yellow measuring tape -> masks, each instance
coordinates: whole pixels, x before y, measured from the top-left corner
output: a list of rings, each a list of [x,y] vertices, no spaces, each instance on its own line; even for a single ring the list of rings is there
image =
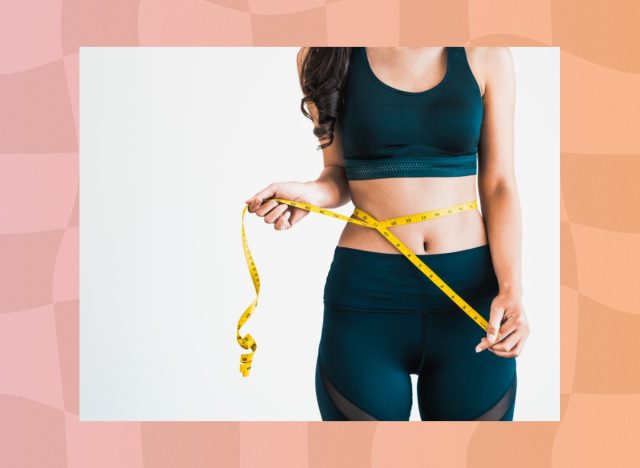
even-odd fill
[[[369,228],[375,229],[380,233],[430,280],[437,286],[463,311],[484,330],[488,330],[488,322],[484,317],[454,291],[430,268],[387,228],[420,222],[466,211],[477,208],[477,201],[472,201],[424,212],[383,220],[378,220],[362,210],[356,208],[351,216],[356,216],[361,219],[355,219],[330,210],[307,203],[277,198],[273,198],[278,202]],[[240,336],[240,329],[249,318],[257,306],[260,287],[260,278],[247,242],[244,225],[244,220],[248,205],[242,211],[242,240],[245,259],[253,282],[256,294],[255,298],[239,319],[237,327],[237,341],[243,349],[251,349],[250,353],[241,354],[240,370],[245,378],[249,375],[253,356],[257,347],[256,342],[250,334]]]

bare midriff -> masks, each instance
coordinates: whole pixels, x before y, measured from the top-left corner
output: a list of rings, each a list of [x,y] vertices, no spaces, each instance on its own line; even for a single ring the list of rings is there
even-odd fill
[[[380,220],[427,211],[467,202],[477,201],[475,175],[455,177],[384,178],[365,180],[350,180],[349,184],[353,205]],[[391,227],[391,231],[416,254],[431,254],[444,253],[467,249],[488,244],[484,221],[478,208],[414,224]],[[399,253],[381,234],[374,229],[347,223],[338,241],[338,246],[384,253]]]

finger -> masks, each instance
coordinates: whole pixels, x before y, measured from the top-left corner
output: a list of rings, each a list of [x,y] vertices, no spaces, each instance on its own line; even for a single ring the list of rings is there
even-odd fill
[[[489,351],[493,354],[499,357],[508,358],[515,357],[515,354],[511,353],[513,352],[508,352],[498,351],[491,349],[487,350]]]
[[[286,211],[276,222],[275,225],[275,229],[278,230],[285,230],[290,228],[291,226],[289,222],[289,220],[291,213],[290,211]]]
[[[529,333],[528,323],[524,317],[520,314],[508,318],[508,319],[502,326],[500,332],[503,336],[501,341],[505,343],[506,351],[512,349],[519,340],[526,340]]]
[[[502,344],[506,352],[507,351],[511,351],[515,346],[521,339],[522,338],[522,334],[517,331],[513,333],[508,337],[508,338],[504,340]]]
[[[522,338],[521,334],[516,332],[516,333],[511,334],[508,338],[501,342],[496,343],[489,347],[488,349],[495,351],[506,352],[511,351],[515,346]]]
[[[517,321],[510,317],[500,326],[499,335],[496,342],[500,342],[505,340],[509,335],[518,330],[518,325]]]
[[[487,331],[487,339],[492,342],[495,342],[505,312],[505,308],[499,305],[491,304],[490,316]]]
[[[278,185],[274,183],[272,184],[271,184],[261,191],[257,193],[254,197],[259,199],[262,201],[266,200],[266,199],[274,197],[276,193],[278,186]]]
[[[270,211],[265,217],[264,220],[265,222],[271,224],[275,222],[289,207],[288,205],[284,204],[280,204],[275,208]]]
[[[486,337],[482,337],[480,342],[476,347],[476,352],[479,352],[486,349],[489,349],[494,346],[497,345],[498,342],[493,343],[489,341]]]
[[[257,196],[257,194],[245,201],[248,205],[248,210],[253,213],[254,212],[259,208],[263,201],[260,197]]]
[[[497,356],[505,358],[510,358],[515,357],[517,356],[514,351],[504,352],[500,351],[490,350],[491,352]]]
[[[492,345],[492,343],[488,341],[486,337],[483,337],[480,342],[476,347],[475,349],[476,353],[480,352],[488,348]]]
[[[293,226],[308,214],[309,212],[306,210],[298,208],[295,208],[290,218],[289,222],[291,226]]]
[[[252,213],[253,213],[261,206],[262,202],[261,198],[254,197],[249,201],[249,205],[248,210]]]
[[[264,216],[274,208],[280,204],[277,201],[273,200],[269,200],[269,201],[262,203],[262,205],[257,209],[255,213],[259,216],[263,217]]]
[[[247,200],[246,201],[249,206],[248,210],[253,213],[258,209],[264,200],[270,198],[274,196],[277,189],[277,184],[271,184]]]
[[[476,348],[476,352],[479,352],[485,349],[494,348],[499,344],[502,344],[504,340],[519,329],[515,326],[510,324],[505,328],[504,324],[499,331],[497,339],[493,343],[488,340],[487,337],[482,337],[480,342]]]
[[[492,351],[494,354],[500,357],[509,358],[520,356],[522,354],[523,346],[523,340],[519,341],[517,345],[509,351]]]

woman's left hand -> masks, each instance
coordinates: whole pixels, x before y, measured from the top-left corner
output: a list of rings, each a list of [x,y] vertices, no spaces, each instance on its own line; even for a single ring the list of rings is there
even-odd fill
[[[506,292],[500,293],[493,300],[491,306],[489,323],[487,331],[487,337],[483,337],[476,348],[476,353],[486,349],[498,356],[508,358],[520,356],[530,331],[530,326],[524,310],[520,295]],[[496,331],[499,335],[496,341]]]

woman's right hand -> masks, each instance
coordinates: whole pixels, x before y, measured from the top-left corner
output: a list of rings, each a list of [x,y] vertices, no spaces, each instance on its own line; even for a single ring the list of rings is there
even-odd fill
[[[271,184],[245,201],[248,206],[248,211],[254,213],[263,218],[266,223],[273,224],[276,230],[285,230],[290,228],[307,215],[308,211],[269,199],[274,198],[279,198],[310,203],[314,204],[314,190],[313,182],[279,182]]]

